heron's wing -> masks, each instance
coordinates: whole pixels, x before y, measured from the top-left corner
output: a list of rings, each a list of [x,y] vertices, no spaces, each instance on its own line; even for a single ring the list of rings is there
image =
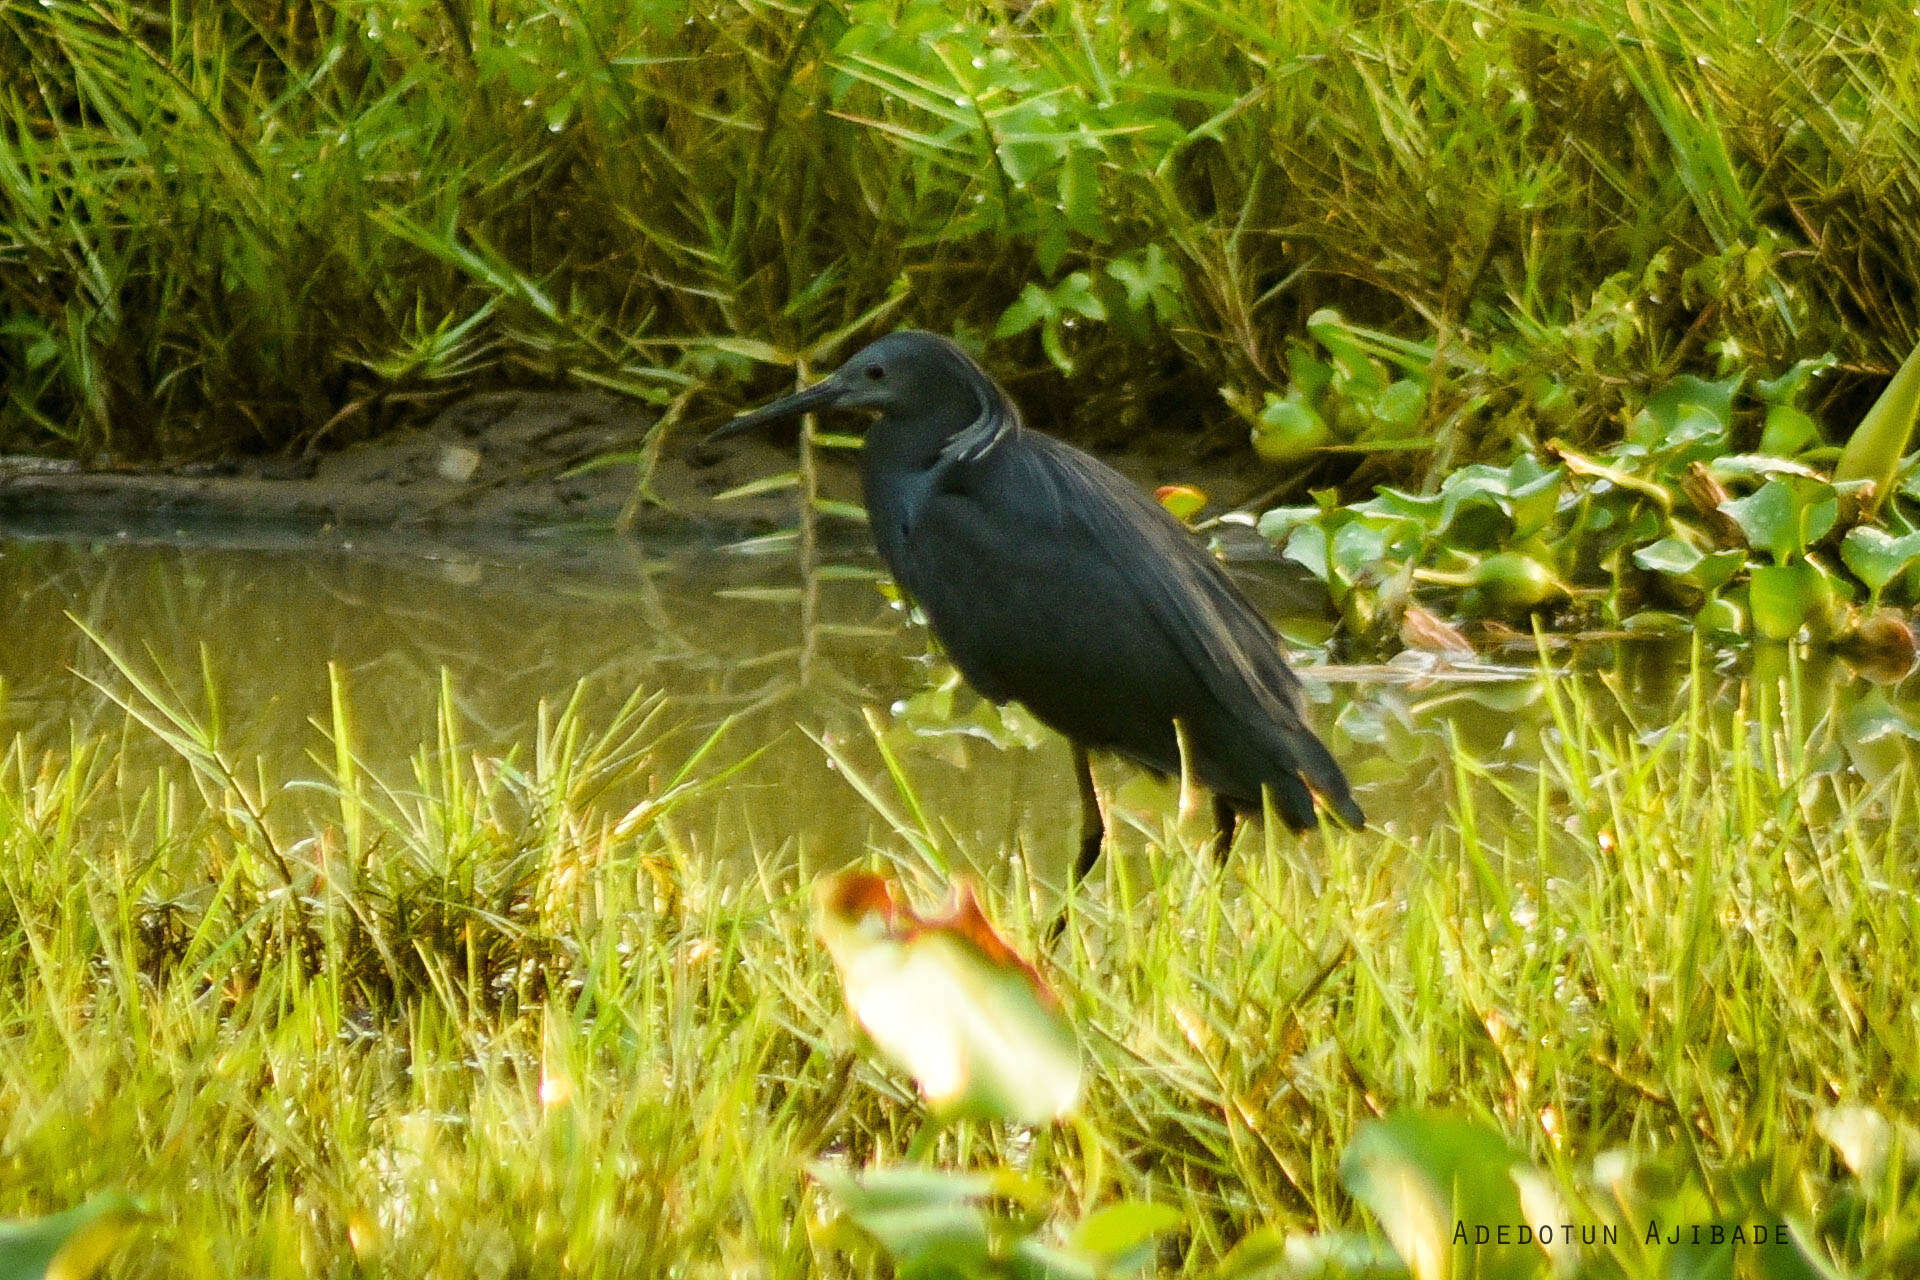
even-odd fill
[[[1284,742],[1304,778],[1342,820],[1357,826],[1364,821],[1341,769],[1307,724],[1301,682],[1283,658],[1277,633],[1241,593],[1222,566],[1185,527],[1125,477],[1089,455],[1042,434],[1027,431],[1005,464],[1024,471],[1022,486],[1049,493],[1056,527],[1074,532],[1106,558],[1113,573],[1136,594],[1141,607],[1223,706],[1233,708],[1252,701],[1282,732]]]

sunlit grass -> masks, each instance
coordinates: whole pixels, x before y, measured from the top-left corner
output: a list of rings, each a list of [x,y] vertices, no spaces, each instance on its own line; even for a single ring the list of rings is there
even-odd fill
[[[466,748],[452,696],[405,777],[376,777],[359,764],[346,711],[314,729],[315,782],[296,792],[235,762],[208,771],[208,725],[155,704],[124,662],[115,693],[172,739],[186,769],[136,773],[128,749],[149,727],[31,755],[16,742],[0,770],[0,1216],[26,1216],[119,1188],[142,1195],[157,1220],[125,1250],[124,1275],[869,1274],[818,1229],[827,1212],[805,1166],[901,1158],[924,1124],[911,1084],[855,1049],[829,961],[810,933],[808,867],[779,846],[714,851],[682,828],[681,801],[724,783],[695,760],[658,758],[648,699],[593,727],[573,707],[544,714],[535,743],[501,758]],[[1816,1121],[1840,1103],[1912,1119],[1920,1093],[1920,886],[1911,838],[1920,806],[1905,762],[1872,783],[1815,765],[1833,730],[1787,670],[1770,673],[1730,715],[1689,694],[1668,723],[1637,731],[1554,680],[1547,753],[1536,771],[1458,754],[1442,820],[1297,841],[1271,828],[1247,830],[1225,868],[1204,857],[1205,832],[1134,825],[1079,896],[1048,966],[1089,1055],[1084,1124],[1043,1133],[959,1124],[931,1146],[941,1165],[1011,1162],[1044,1181],[1064,1221],[1123,1194],[1176,1206],[1185,1220],[1158,1257],[1166,1274],[1202,1275],[1256,1227],[1311,1232],[1365,1221],[1338,1181],[1339,1156],[1360,1123],[1401,1106],[1439,1104],[1491,1123],[1548,1170],[1582,1216],[1605,1211],[1592,1163],[1614,1149],[1671,1160],[1723,1196],[1807,1223],[1853,1273],[1887,1275],[1920,1207],[1908,1178],[1851,1192]],[[1016,945],[1045,952],[1058,888],[916,816],[909,757],[897,776],[861,780],[906,831],[865,852],[935,897],[922,841],[992,872],[986,904]],[[1637,1238],[1592,1256],[1593,1275],[1650,1273]]]

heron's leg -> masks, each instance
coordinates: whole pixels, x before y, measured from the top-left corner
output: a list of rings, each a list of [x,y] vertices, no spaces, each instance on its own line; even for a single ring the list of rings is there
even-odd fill
[[[1100,855],[1105,835],[1104,822],[1092,775],[1088,751],[1076,742],[1072,747],[1075,772],[1080,792],[1082,811],[1081,840],[1073,877],[1075,883],[1084,878]]]
[[[1232,805],[1223,796],[1215,795],[1213,799],[1213,806],[1216,828],[1214,851],[1216,857],[1223,860],[1228,856],[1237,825],[1238,815]]]

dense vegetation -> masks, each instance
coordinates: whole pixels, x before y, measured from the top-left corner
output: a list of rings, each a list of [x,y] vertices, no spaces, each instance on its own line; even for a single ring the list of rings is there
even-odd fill
[[[1377,1222],[1404,1255],[1449,1207],[1342,1172],[1341,1150],[1364,1144],[1381,1179],[1457,1166],[1467,1218],[1593,1227],[1593,1242],[1551,1253],[1559,1277],[1911,1275],[1920,1239],[1912,1117],[1920,1089],[1920,917],[1910,835],[1920,804],[1887,704],[1840,713],[1780,663],[1741,688],[1696,662],[1672,722],[1641,726],[1558,679],[1525,688],[1548,703],[1537,768],[1455,752],[1432,780],[1443,814],[1307,843],[1249,831],[1227,869],[1209,859],[1199,824],[1129,828],[1051,948],[1043,941],[1057,896],[996,850],[969,847],[882,773],[848,779],[893,818],[870,854],[929,901],[947,858],[994,868],[984,896],[1009,938],[1047,962],[1085,1059],[1084,1097],[1070,1125],[955,1124],[925,1150],[933,1162],[884,1200],[838,1175],[900,1161],[927,1123],[909,1082],[852,1038],[831,963],[811,935],[809,876],[790,839],[714,851],[684,802],[720,780],[698,761],[661,754],[651,702],[594,726],[573,709],[543,717],[537,742],[503,756],[474,750],[447,688],[436,736],[397,774],[362,764],[346,685],[312,736],[319,781],[292,788],[231,753],[216,717],[188,712],[143,663],[102,678],[129,715],[125,732],[0,755],[0,1218],[60,1209],[107,1189],[134,1192],[150,1212],[115,1273],[145,1276],[801,1275],[1092,1276],[1004,1262],[1016,1246],[1081,1252],[1138,1238],[1141,1222],[1075,1228],[1120,1201],[1152,1201],[1159,1246],[1113,1270],[1208,1278],[1405,1274],[1357,1233]],[[1676,1224],[1786,1225],[1796,1244],[1730,1251],[1666,1239]],[[1482,1276],[1549,1275],[1550,1254],[1532,1246],[1481,1251]],[[990,1199],[1003,1262],[967,1261],[983,1212],[955,1197]],[[1398,1137],[1369,1123],[1429,1106],[1473,1120],[1474,1130],[1405,1118]],[[892,1272],[875,1260],[874,1236],[904,1260],[933,1246],[929,1270]],[[1516,1206],[1506,1143],[1540,1170]],[[1380,723],[1375,752],[1406,746],[1407,727]],[[176,768],[153,768],[154,735],[174,751]]]
[[[7,447],[152,456],[336,443],[455,389],[516,379],[579,378],[628,389],[678,413],[736,391],[753,366],[874,313],[997,342],[996,365],[1033,371],[1019,392],[1084,430],[1124,436],[1234,421],[1217,389],[1244,407],[1289,391],[1288,346],[1320,307],[1435,345],[1434,379],[1400,432],[1436,447],[1371,455],[1366,475],[1408,477],[1490,455],[1540,420],[1576,443],[1615,434],[1620,411],[1680,372],[1777,371],[1831,352],[1843,371],[1820,387],[1814,416],[1848,423],[1920,333],[1920,32],[1904,4],[1745,5],[1605,0],[1379,5],[1363,0],[1094,0],[957,6],[938,0],[726,5],[589,0],[296,0],[160,7],[115,0],[45,0],[0,7],[0,432]],[[1321,454],[1320,477],[1342,479],[1356,458]]]

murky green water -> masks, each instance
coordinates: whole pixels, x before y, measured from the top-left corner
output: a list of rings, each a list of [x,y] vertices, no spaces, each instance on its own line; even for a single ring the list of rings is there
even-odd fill
[[[103,690],[125,690],[128,682],[78,622],[141,670],[172,683],[181,704],[206,717],[212,688],[230,756],[254,760],[275,784],[323,776],[332,667],[346,690],[358,753],[376,774],[404,785],[414,755],[433,746],[442,673],[463,720],[463,749],[490,755],[530,751],[543,704],[557,710],[583,685],[587,726],[602,725],[637,688],[665,698],[657,768],[667,772],[724,722],[732,721],[705,769],[748,763],[686,820],[690,839],[728,850],[792,843],[813,857],[837,861],[893,836],[828,757],[830,743],[852,769],[885,785],[869,717],[901,759],[926,810],[963,851],[991,857],[1023,845],[1055,867],[1071,845],[1078,811],[1062,743],[1018,716],[1001,718],[956,683],[925,637],[881,592],[872,562],[848,548],[808,602],[790,550],[752,554],[706,546],[650,546],[614,537],[472,551],[405,544],[312,546],[243,530],[223,536],[157,543],[61,538],[1,541],[0,741],[22,738],[30,756],[87,735],[120,731],[126,719]],[[1412,830],[1444,813],[1455,784],[1450,744],[1458,741],[1520,795],[1530,796],[1552,719],[1531,659],[1438,677],[1403,668],[1315,668],[1311,649],[1301,655],[1321,726],[1374,819]],[[1813,767],[1878,776],[1910,751],[1909,683],[1874,687],[1837,664],[1808,664],[1786,697],[1800,731],[1830,744]],[[1689,694],[1686,645],[1587,645],[1570,664],[1594,706],[1623,732],[1649,733],[1670,722]],[[1137,825],[1156,831],[1176,792],[1114,763],[1101,776]],[[1703,676],[1709,701],[1728,712],[1750,694],[1751,656],[1734,656]],[[1774,659],[1766,679],[1776,687],[1788,664]]]

